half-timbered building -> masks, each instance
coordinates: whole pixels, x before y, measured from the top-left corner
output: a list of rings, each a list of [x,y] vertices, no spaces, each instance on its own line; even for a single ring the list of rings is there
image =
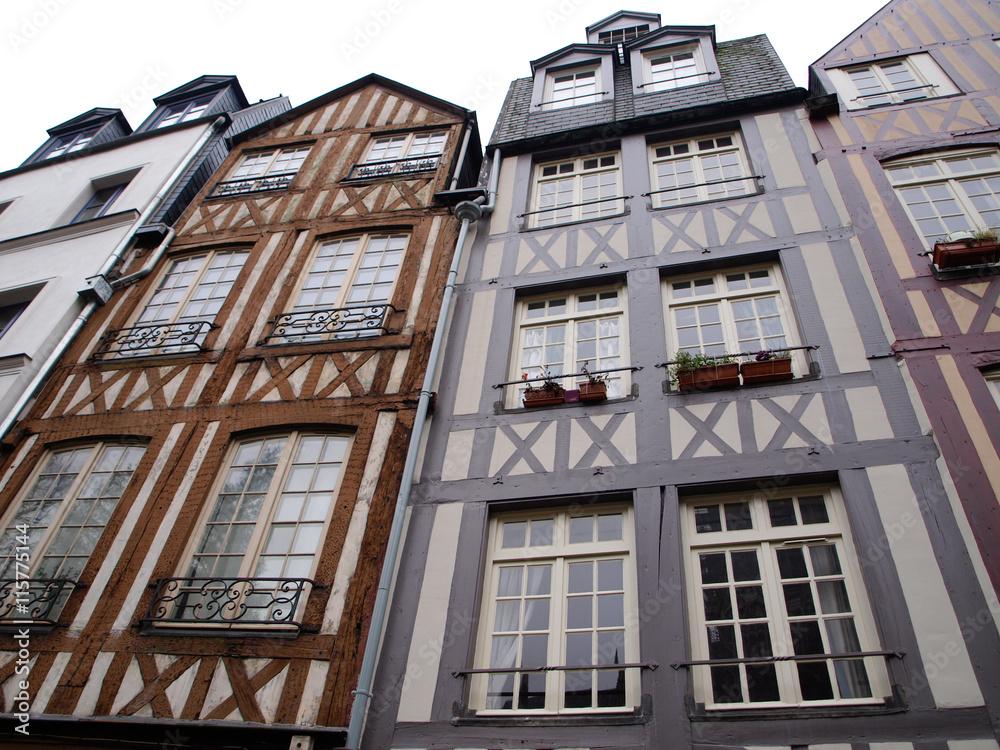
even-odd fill
[[[249,128],[234,139],[232,152],[161,244],[130,248],[107,304],[97,310],[63,357],[31,410],[8,436],[0,476],[4,578],[30,578],[25,588],[8,586],[0,600],[0,741],[67,747],[181,747],[341,748],[404,457],[458,228],[448,198],[475,183],[482,157],[473,113],[374,74]],[[182,119],[205,103],[198,99],[165,102],[164,120]],[[17,733],[28,712],[30,738]]]
[[[975,38],[968,50],[942,45],[942,69],[959,71],[979,94],[831,118],[817,142],[803,90],[795,87],[765,36],[719,41],[713,26],[663,26],[659,14],[620,12],[587,28],[586,39],[531,62],[531,76],[513,81],[487,151],[490,161],[489,203],[458,286],[435,412],[413,496],[363,746],[374,748],[915,748],[998,748],[998,637],[977,554],[966,551],[967,522],[949,500],[938,445],[909,396],[910,375],[898,365],[876,291],[888,283],[901,292],[896,307],[919,304],[934,289],[965,327],[989,327],[991,279],[939,286],[928,270],[898,279],[899,255],[915,267],[896,238],[873,273],[865,261],[865,236],[893,229],[916,235],[898,207],[855,231],[849,211],[894,192],[865,143],[889,133],[917,134],[916,106],[927,128],[974,141],[995,115],[984,90],[994,88],[988,2],[909,2],[920,22],[978,18],[976,31],[948,25],[949,35]],[[883,56],[865,28],[830,57],[830,66]],[[842,200],[831,163],[834,150],[853,187]],[[987,169],[988,156],[966,157],[970,170]],[[950,359],[924,352],[935,368],[955,367]],[[930,50],[920,31],[907,43]]]

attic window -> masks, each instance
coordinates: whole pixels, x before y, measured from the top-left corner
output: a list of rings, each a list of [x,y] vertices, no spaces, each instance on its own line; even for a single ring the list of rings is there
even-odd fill
[[[644,24],[638,26],[616,29],[603,32],[599,32],[598,38],[599,44],[616,44],[626,42],[633,40],[639,36],[649,32],[649,24]]]
[[[81,150],[86,147],[97,133],[100,128],[92,128],[87,130],[62,136],[54,139],[52,143],[42,157],[47,159],[56,157],[64,154]]]

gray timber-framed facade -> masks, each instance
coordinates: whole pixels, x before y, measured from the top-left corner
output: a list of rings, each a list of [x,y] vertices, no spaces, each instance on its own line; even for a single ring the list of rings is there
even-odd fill
[[[717,42],[713,27],[666,27],[652,14],[619,13],[588,28],[588,40],[532,62],[532,77],[514,81],[489,146],[490,168],[499,171],[494,212],[481,220],[456,295],[435,409],[413,495],[363,748],[456,748],[869,747],[996,749],[1000,700],[996,665],[1000,643],[978,567],[940,473],[938,444],[926,432],[891,348],[893,341],[859,237],[829,162],[813,160],[820,150],[802,89],[796,89],[764,36]],[[836,548],[858,636],[816,651],[803,644],[803,612],[781,558]],[[792,348],[792,378],[758,385],[738,378],[712,390],[678,390],[667,373],[678,352],[746,354]],[[608,400],[525,407],[518,392],[522,375],[539,384],[542,364],[570,392],[581,379],[581,361],[610,375]],[[863,653],[867,684],[836,666],[836,687],[810,683],[809,655]],[[736,556],[747,552],[773,572],[736,573]],[[766,589],[772,579],[766,617],[745,600]],[[770,641],[751,643],[752,626],[767,623]],[[589,584],[574,580],[574,567],[597,571]],[[810,612],[848,611],[828,601]],[[589,659],[572,650],[585,640]]]

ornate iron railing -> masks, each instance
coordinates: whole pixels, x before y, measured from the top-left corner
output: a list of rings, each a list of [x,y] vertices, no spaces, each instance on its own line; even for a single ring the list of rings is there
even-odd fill
[[[307,343],[330,339],[347,339],[378,335],[379,331],[387,332],[386,321],[390,312],[399,312],[391,304],[374,304],[358,307],[349,307],[299,311],[280,314],[274,319],[269,333],[260,343],[265,344]]]
[[[0,627],[9,626],[16,622],[21,623],[29,622],[34,625],[56,625],[56,618],[70,592],[79,585],[74,581],[67,579],[0,579]]]
[[[154,597],[141,623],[154,626],[161,625],[171,626],[204,624],[231,629],[245,629],[260,625],[281,625],[300,630],[302,625],[294,619],[308,588],[317,587],[312,580],[299,578],[167,578],[156,581]]]
[[[287,188],[294,178],[297,172],[274,174],[256,177],[224,181],[217,183],[212,190],[209,197],[220,197],[255,192],[277,190]]]
[[[206,333],[216,327],[209,321],[193,321],[184,323],[141,325],[120,329],[112,329],[105,333],[93,355],[94,359],[109,359],[166,354],[195,353],[203,351],[202,342]]]
[[[411,157],[398,159],[375,161],[360,163],[353,165],[346,179],[351,180],[372,179],[397,174],[405,174],[436,170],[441,154]]]

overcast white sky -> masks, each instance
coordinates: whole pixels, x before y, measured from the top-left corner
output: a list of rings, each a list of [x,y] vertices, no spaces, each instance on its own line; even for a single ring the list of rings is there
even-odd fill
[[[571,43],[585,41],[585,27],[623,8],[620,0],[506,0],[498,3],[469,0],[283,0],[172,0],[160,3],[132,0],[4,0],[0,18],[1,101],[5,101],[4,136],[0,142],[0,171],[16,167],[47,138],[45,130],[95,107],[121,108],[134,128],[153,110],[151,99],[203,74],[237,75],[250,102],[284,93],[296,106],[374,71],[427,93],[478,111],[482,141],[488,141],[510,80],[531,74],[528,62]],[[660,13],[664,25],[716,25],[719,41],[766,33],[798,86],[806,86],[807,67],[881,7],[884,0],[841,0],[834,7],[795,0],[702,0],[682,3],[661,1],[628,5],[626,9]]]

